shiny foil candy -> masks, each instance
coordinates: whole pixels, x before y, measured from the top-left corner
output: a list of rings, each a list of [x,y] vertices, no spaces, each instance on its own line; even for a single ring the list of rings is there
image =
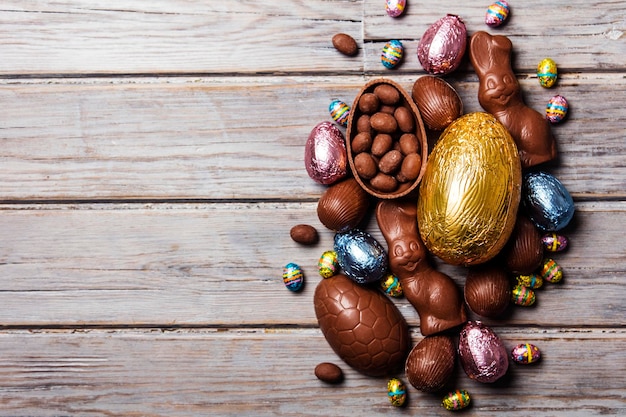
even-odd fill
[[[404,294],[398,277],[391,273],[387,273],[380,281],[381,285],[381,289],[388,295],[392,297],[400,297]]]
[[[283,267],[283,281],[286,287],[291,291],[297,292],[302,288],[304,281],[304,276],[302,270],[298,264],[294,263],[289,263]]]
[[[520,275],[516,277],[517,284],[531,289],[537,289],[543,287],[543,278],[538,275],[539,274],[534,273],[529,275]]]
[[[523,181],[522,201],[525,209],[529,217],[534,224],[542,230],[553,232],[558,231],[567,226],[573,217],[575,209],[573,199],[567,190],[559,180],[552,175],[545,172],[532,172],[525,175]]]
[[[555,61],[549,58],[545,58],[538,64],[537,69],[537,74],[539,82],[541,86],[546,88],[550,88],[556,83],[558,75],[557,67]]]
[[[449,392],[442,400],[442,405],[446,410],[451,411],[458,411],[463,409],[469,406],[471,402],[471,398],[469,394],[466,390],[458,390]]]
[[[382,50],[381,57],[381,61],[384,66],[389,69],[395,68],[401,61],[403,57],[404,52],[404,48],[402,42],[398,40],[389,40],[384,46]]]
[[[388,397],[390,402],[393,406],[400,407],[404,405],[406,401],[407,396],[407,392],[405,384],[397,378],[391,378],[387,384]]]
[[[511,359],[515,362],[519,364],[530,364],[539,361],[541,357],[541,353],[538,347],[532,344],[528,343],[519,344],[511,350]]]
[[[542,236],[542,243],[546,251],[551,252],[560,252],[565,250],[569,246],[569,241],[567,237],[562,235],[559,235],[555,233],[547,233]]]
[[[550,258],[546,258],[543,263],[543,264],[539,273],[545,281],[552,283],[557,283],[561,281],[563,277],[563,271],[561,266],[554,260]]]
[[[459,355],[462,366],[468,377],[479,382],[486,383],[492,383],[505,375],[508,369],[508,359],[509,353],[501,340],[492,329],[477,321],[469,321],[461,330],[459,342]]]
[[[508,17],[510,12],[510,8],[508,4],[505,0],[500,0],[502,1],[497,1],[490,5],[487,9],[485,17],[485,22],[488,26],[495,27],[502,25]]]
[[[350,111],[350,107],[344,102],[340,100],[336,99],[331,102],[329,106],[329,112],[334,121],[343,126],[347,126],[347,122],[349,117]]]
[[[305,155],[304,157],[305,167],[310,178],[321,184],[329,185],[343,178],[347,175],[347,154],[344,135],[338,128],[330,122],[321,122],[314,127],[309,136],[305,145]]]
[[[516,146],[506,128],[491,115],[482,111],[465,115],[453,122],[441,135],[430,156],[419,192],[417,211],[419,231],[425,245],[432,253],[448,263],[455,265],[473,265],[485,262],[499,253],[509,239],[515,224],[520,199],[521,179],[521,165]]]
[[[556,95],[550,99],[546,107],[546,117],[551,123],[555,124],[561,122],[566,116],[569,109],[569,105],[567,101],[564,97],[560,95]]]
[[[337,254],[338,261],[344,273],[351,279],[360,284],[375,282],[381,279],[386,271],[387,267],[387,253],[380,243],[368,233],[357,229],[354,229],[345,233],[339,233],[335,235],[334,242],[334,250]]]
[[[387,14],[391,17],[398,17],[404,13],[406,6],[406,0],[386,0],[385,9]]]
[[[527,307],[535,304],[536,300],[536,296],[534,291],[530,288],[523,285],[518,284],[513,288],[511,292],[512,296],[512,300],[516,305],[521,306]]]
[[[339,269],[339,265],[336,252],[332,251],[324,251],[320,257],[318,263],[318,270],[320,275],[324,278],[329,278],[333,276],[338,273]]]
[[[462,19],[456,15],[448,14],[430,26],[425,32],[419,42],[417,52],[418,59],[425,71],[431,74],[448,74],[457,69],[461,62],[466,49],[467,39],[467,32],[466,27]]]

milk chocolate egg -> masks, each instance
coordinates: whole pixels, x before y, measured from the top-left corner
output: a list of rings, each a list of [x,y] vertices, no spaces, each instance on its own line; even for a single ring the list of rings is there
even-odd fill
[[[361,284],[374,282],[380,280],[386,271],[387,267],[387,253],[380,243],[368,233],[358,229],[354,229],[344,233],[339,233],[335,235],[334,244],[334,250],[337,254],[339,264],[346,275],[356,282]]]
[[[567,190],[559,180],[550,173],[540,172],[531,172],[525,175],[523,181],[523,190],[522,199],[524,208],[530,219],[536,226],[545,231],[558,231],[567,226],[573,217],[575,209],[573,199]]]
[[[420,234],[427,248],[434,254],[446,262],[455,265],[476,265],[487,261],[499,253],[509,238],[515,224],[521,189],[521,165],[516,146],[506,128],[491,115],[482,111],[465,115],[453,122],[441,135],[430,156],[419,192],[417,216]]]
[[[347,175],[347,154],[344,135],[337,127],[330,122],[321,122],[314,127],[309,136],[305,145],[305,155],[304,157],[305,167],[309,176],[315,181],[321,184],[328,185],[333,183],[343,178]]]
[[[453,121],[461,116],[463,112],[463,104],[460,97],[454,88],[444,80],[436,76],[422,76],[417,79],[414,84],[412,90],[412,97],[421,113],[424,122],[430,129],[439,131],[444,129],[450,125]]]
[[[510,303],[511,297],[510,284],[506,273],[504,269],[497,265],[488,264],[471,268],[468,273],[464,289],[465,300],[470,309],[475,313],[484,317],[496,318],[506,310]]]
[[[322,224],[331,230],[339,232],[346,231],[355,228],[363,218],[367,210],[369,202],[368,194],[361,188],[354,178],[348,178],[330,186],[319,199],[317,209],[318,218]]]
[[[543,245],[541,241],[541,234],[530,220],[524,215],[519,214],[512,234],[501,253],[506,266],[509,271],[515,274],[530,274],[540,266],[543,258]]]
[[[392,301],[379,290],[359,285],[344,275],[339,274],[331,278],[321,280],[315,290],[314,299],[315,312],[321,330],[329,344],[338,356],[357,371],[369,376],[381,376],[393,374],[404,362],[410,343],[410,337],[407,323]]]
[[[417,389],[424,392],[435,392],[440,390],[445,387],[453,373],[456,359],[456,350],[451,336],[441,335],[426,336],[412,349],[407,358],[405,366],[405,371],[410,384]]]
[[[468,377],[479,382],[488,383],[493,383],[506,374],[509,365],[508,358],[509,354],[501,339],[497,335],[494,331],[480,322],[470,321],[463,328],[460,334],[459,343],[459,355],[462,366]]]
[[[455,70],[460,64],[466,49],[467,37],[467,31],[464,23],[462,19],[455,15],[448,14],[430,26],[425,32],[420,40],[418,45],[417,56],[424,70],[432,74],[448,74]]]

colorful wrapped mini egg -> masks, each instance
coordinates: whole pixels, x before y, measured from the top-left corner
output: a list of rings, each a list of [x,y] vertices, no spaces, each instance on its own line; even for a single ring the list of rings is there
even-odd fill
[[[443,399],[442,404],[445,409],[449,411],[456,411],[464,409],[470,405],[471,399],[469,393],[465,390],[457,390],[448,393]]]
[[[535,345],[528,343],[519,344],[512,349],[511,353],[511,357],[513,361],[519,364],[529,364],[537,362],[541,357],[541,352]]]
[[[567,100],[562,95],[556,95],[550,99],[546,107],[546,117],[551,123],[555,124],[560,122],[566,117],[569,107]]]
[[[304,276],[302,270],[299,265],[293,263],[289,263],[283,267],[283,281],[286,287],[290,290],[295,292],[300,290],[302,288],[304,281]]]
[[[569,242],[566,236],[559,235],[555,233],[549,233],[542,236],[542,243],[546,251],[551,252],[560,252],[564,250],[568,247]]]
[[[537,69],[537,75],[541,86],[547,88],[551,88],[556,82],[558,74],[557,67],[555,61],[549,58],[545,58],[538,64]]]
[[[404,12],[406,5],[406,0],[386,0],[385,10],[387,14],[391,17],[398,17]]]
[[[530,306],[534,304],[536,300],[536,296],[534,291],[532,289],[522,285],[516,285],[512,290],[512,300],[516,305],[523,306]]]
[[[543,278],[536,274],[531,274],[529,275],[520,275],[516,277],[518,285],[521,285],[533,289],[537,289],[542,287],[543,283]]]
[[[399,297],[403,295],[403,291],[398,277],[391,273],[385,275],[381,280],[381,287],[386,294],[392,297]]]
[[[508,16],[510,11],[509,4],[504,0],[500,0],[502,1],[497,1],[489,6],[487,9],[485,17],[485,22],[488,26],[495,27],[499,26],[504,23]]]
[[[399,64],[402,59],[404,51],[403,44],[398,40],[389,40],[384,46],[382,50],[381,57],[381,61],[384,66],[389,69],[395,68]]]
[[[329,278],[333,276],[338,273],[339,269],[339,264],[337,259],[337,255],[335,251],[324,251],[320,258],[319,257],[318,266],[319,274],[324,278]]]
[[[546,258],[544,261],[540,271],[540,275],[542,276],[544,280],[553,283],[557,283],[561,281],[563,277],[563,271],[561,266],[557,264],[557,262],[550,258]]]
[[[329,112],[334,121],[343,126],[347,126],[347,122],[350,114],[350,108],[345,102],[336,99],[331,102],[329,106]]]
[[[390,402],[393,406],[400,407],[404,405],[406,400],[407,395],[406,386],[402,381],[397,378],[391,378],[388,382],[387,387],[388,393],[388,397]]]

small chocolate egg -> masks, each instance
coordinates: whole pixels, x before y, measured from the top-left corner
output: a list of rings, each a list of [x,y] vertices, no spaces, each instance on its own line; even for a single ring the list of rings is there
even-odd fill
[[[466,27],[462,19],[456,15],[448,14],[440,19],[429,27],[422,36],[419,42],[417,52],[418,59],[425,71],[431,74],[448,74],[457,69],[463,58],[466,49],[467,39],[467,32]]]
[[[347,122],[349,118],[350,112],[350,107],[344,102],[340,100],[336,99],[330,103],[329,108],[329,112],[334,121],[343,126],[347,126]]]
[[[506,272],[503,267],[495,264],[485,264],[476,267],[470,268],[465,282],[464,291],[464,295],[466,303],[471,310],[478,315],[485,317],[495,318],[502,314],[510,304],[511,294],[509,279]]]
[[[425,337],[413,347],[406,359],[405,368],[405,373],[410,384],[417,389],[424,392],[436,392],[444,388],[449,381],[454,371],[456,359],[456,351],[452,337],[444,335],[433,335]]]
[[[406,4],[406,0],[386,0],[385,9],[387,14],[391,17],[399,17],[405,10]]]
[[[562,235],[559,235],[555,233],[549,233],[542,236],[542,242],[545,250],[549,252],[560,252],[565,250],[569,246],[569,241],[567,237]]]
[[[557,67],[555,61],[549,58],[545,58],[538,64],[537,69],[537,74],[539,82],[541,86],[546,88],[550,88],[556,83],[558,75]]]
[[[518,284],[513,288],[511,292],[512,296],[512,301],[517,305],[526,307],[533,305],[536,301],[536,296],[534,291],[530,288],[523,285]]]
[[[557,262],[550,258],[546,258],[544,261],[539,273],[545,281],[552,283],[557,283],[561,281],[563,277],[563,271],[561,266],[557,264]]]
[[[523,344],[519,344],[511,350],[511,357],[513,361],[519,364],[529,364],[537,362],[541,357],[541,352],[535,345],[528,343]]]
[[[525,215],[518,215],[515,227],[508,241],[501,254],[507,269],[514,274],[529,274],[536,270],[541,264],[543,257],[543,245],[541,241],[541,235],[533,223]]]
[[[384,66],[389,69],[395,68],[399,64],[403,57],[404,49],[402,42],[398,40],[389,40],[384,46],[382,50],[381,57],[381,61]]]
[[[314,372],[315,376],[322,381],[331,384],[337,384],[343,381],[344,375],[342,369],[337,365],[333,363],[329,362],[324,362],[319,364],[315,367]]]
[[[460,361],[465,372],[469,378],[484,383],[492,383],[505,375],[508,369],[508,358],[509,354],[502,341],[492,329],[477,321],[468,321],[461,331],[459,341],[459,353]]]
[[[560,122],[566,117],[569,107],[567,100],[562,95],[556,95],[550,99],[546,107],[546,117],[551,123],[555,124]]]
[[[533,289],[537,289],[543,287],[543,278],[538,275],[534,273],[529,275],[518,275],[516,278],[517,283],[522,286]]]
[[[387,268],[387,254],[385,250],[379,242],[367,232],[358,229],[354,229],[344,233],[336,233],[334,240],[334,249],[337,254],[339,264],[346,275],[357,283],[361,284],[374,282],[381,279]]]
[[[310,178],[319,183],[325,185],[329,185],[343,178],[347,175],[347,152],[345,144],[345,137],[338,127],[327,121],[318,124],[313,128],[309,136],[305,145],[305,155],[304,157],[305,167]]]
[[[495,2],[488,7],[486,13],[485,18],[485,22],[488,26],[495,27],[499,26],[503,24],[507,18],[510,12],[510,8],[508,4],[505,0],[501,0]]]
[[[283,267],[283,281],[286,287],[290,290],[295,292],[299,291],[302,287],[304,282],[304,276],[302,270],[299,265],[293,263],[289,263]]]
[[[539,171],[526,174],[523,179],[522,196],[523,205],[531,221],[538,227],[544,231],[558,231],[566,227],[573,217],[575,209],[573,199],[567,190],[559,180],[551,174]]]
[[[449,392],[442,400],[442,405],[446,410],[451,411],[458,411],[463,409],[469,406],[471,402],[470,394],[465,390],[457,390]]]
[[[320,275],[324,278],[329,278],[333,276],[338,273],[339,269],[339,265],[336,252],[332,251],[325,251],[321,256],[318,262],[318,270]]]
[[[390,402],[393,406],[400,407],[404,405],[407,397],[407,392],[405,384],[397,378],[391,378],[387,384],[388,397]]]
[[[398,277],[391,273],[387,273],[380,281],[382,290],[388,295],[392,297],[400,297],[404,294]]]

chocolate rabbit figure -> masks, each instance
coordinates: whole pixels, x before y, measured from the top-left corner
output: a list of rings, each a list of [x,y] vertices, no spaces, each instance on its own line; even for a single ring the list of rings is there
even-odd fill
[[[507,37],[500,35],[493,36],[482,30],[472,35],[469,44],[469,52],[470,60],[479,77],[479,86],[478,97],[480,105],[488,112],[492,114],[508,129],[518,148],[522,167],[526,168],[546,162],[556,157],[556,144],[552,135],[549,122],[538,112],[526,105],[523,100],[520,86],[511,67],[511,59],[512,43]]]
[[[420,319],[420,331],[425,336],[441,332],[462,324],[466,321],[466,312],[462,297],[453,280],[448,276],[434,269],[428,262],[426,249],[419,234],[417,223],[417,208],[415,202],[399,202],[395,200],[385,200],[379,202],[376,208],[376,216],[379,227],[388,245],[388,252],[390,269],[399,279],[405,295],[408,300],[418,312]]]

